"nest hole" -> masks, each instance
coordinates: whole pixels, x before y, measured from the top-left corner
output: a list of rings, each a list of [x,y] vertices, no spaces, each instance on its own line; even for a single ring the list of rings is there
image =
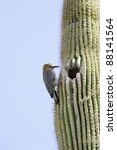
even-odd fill
[[[72,68],[71,67],[68,71],[68,74],[69,78],[74,79],[72,78],[76,78],[76,74],[79,73],[79,69],[76,67]]]

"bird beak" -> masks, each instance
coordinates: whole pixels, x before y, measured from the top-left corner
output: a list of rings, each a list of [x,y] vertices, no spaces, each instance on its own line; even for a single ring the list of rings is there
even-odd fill
[[[56,68],[61,66],[53,66],[53,68]]]

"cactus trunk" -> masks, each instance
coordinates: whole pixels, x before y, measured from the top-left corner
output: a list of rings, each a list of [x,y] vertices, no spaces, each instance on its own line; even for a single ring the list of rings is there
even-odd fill
[[[99,32],[100,25],[99,4],[99,0],[64,0],[63,12],[62,27],[62,33],[61,54],[61,58],[62,66],[59,78],[58,87],[58,93],[60,98],[60,102],[57,106],[55,103],[55,111],[54,120],[59,150],[100,150],[99,139],[100,130],[99,132],[100,120],[100,87],[99,83],[100,71],[99,53],[100,49],[99,36],[100,30]]]

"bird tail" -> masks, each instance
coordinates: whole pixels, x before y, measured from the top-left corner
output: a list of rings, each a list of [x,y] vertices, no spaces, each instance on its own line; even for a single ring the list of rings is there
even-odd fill
[[[56,104],[60,103],[59,102],[59,97],[57,91],[55,90],[53,94],[54,99]]]

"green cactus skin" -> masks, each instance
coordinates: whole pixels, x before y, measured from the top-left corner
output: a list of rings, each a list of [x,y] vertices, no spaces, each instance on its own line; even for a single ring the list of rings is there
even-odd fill
[[[99,150],[100,148],[99,140],[100,130],[100,87],[99,83],[100,73],[100,60],[99,56],[100,46],[100,40],[99,42],[100,33],[99,29],[100,27],[99,0],[64,0],[63,12],[62,29],[61,57],[62,67],[59,78],[58,87],[58,92],[60,99],[59,104],[55,104],[54,109],[54,121],[59,150]]]

